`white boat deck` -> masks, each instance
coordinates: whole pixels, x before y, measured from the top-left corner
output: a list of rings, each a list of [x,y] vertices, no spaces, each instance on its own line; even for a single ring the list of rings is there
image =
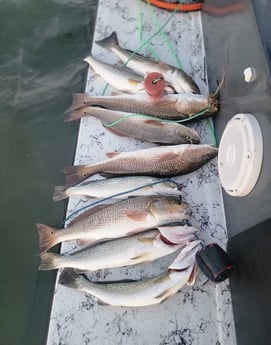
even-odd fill
[[[47,345],[79,345],[84,344],[107,345],[114,344],[137,345],[163,344],[204,345],[236,345],[229,281],[216,285],[209,281],[200,273],[194,286],[186,286],[177,294],[160,305],[141,308],[132,308],[101,306],[97,304],[95,299],[85,293],[56,284],[48,335]],[[121,0],[100,0],[98,9],[94,40],[102,39],[113,31],[117,32],[121,45],[134,51],[147,39],[158,31],[153,15],[157,16],[160,25],[164,24],[172,14],[160,9],[150,9],[146,3],[135,0],[131,1]],[[185,184],[186,201],[191,204],[193,211],[191,224],[202,229],[200,237],[208,243],[215,242],[224,247],[227,240],[227,234],[221,190],[217,170],[216,159],[201,169],[191,174],[183,176],[177,179]],[[170,41],[180,60],[185,71],[192,76],[199,86],[203,94],[208,94],[207,78],[204,74],[204,48],[200,12],[194,13],[175,13],[163,31]],[[105,153],[111,151],[130,151],[153,146],[134,139],[115,136],[105,129],[97,119],[85,117],[81,122],[74,164],[94,163],[106,158]],[[135,279],[153,276],[163,271],[172,260],[173,256],[159,260],[155,263],[102,271],[92,274],[94,280]],[[151,42],[161,60],[174,65],[177,63],[162,35],[156,35]],[[106,83],[89,71],[87,81],[86,92],[99,95],[103,90]],[[214,143],[207,121],[203,120],[192,125],[200,133],[203,143]],[[113,55],[93,43],[92,54],[100,60],[111,63],[120,63]],[[68,214],[84,205],[88,201],[74,198],[69,201]],[[63,243],[62,252],[69,250],[74,244]],[[146,47],[139,52],[150,56],[150,50]],[[143,16],[139,15],[141,7]],[[143,37],[140,37],[141,27]],[[112,91],[108,88],[106,94]]]

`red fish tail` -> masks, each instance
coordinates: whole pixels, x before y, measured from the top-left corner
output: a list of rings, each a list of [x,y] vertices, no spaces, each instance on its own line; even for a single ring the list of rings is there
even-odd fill
[[[53,228],[43,224],[36,224],[37,228],[39,232],[39,245],[40,253],[46,252],[49,249],[58,243],[59,243],[57,238],[56,233],[58,229]]]

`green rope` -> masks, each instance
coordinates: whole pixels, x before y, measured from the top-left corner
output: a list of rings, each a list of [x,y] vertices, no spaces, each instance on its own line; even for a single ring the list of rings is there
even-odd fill
[[[171,42],[165,33],[162,30],[161,35],[161,36],[166,44],[168,45],[169,50],[171,54],[174,58],[178,67],[181,69],[183,69],[182,64],[178,56],[171,43]],[[161,29],[161,25],[159,22],[156,14],[155,13],[153,6],[151,5],[149,0],[147,0],[147,3],[149,8],[151,12],[152,18],[155,23],[155,24],[159,31],[160,27]]]
[[[207,123],[212,136],[213,142],[215,147],[218,147],[217,139],[215,134],[214,127],[211,122],[210,119],[207,119]]]
[[[115,121],[111,123],[106,124],[102,124],[106,127],[112,127],[130,118],[131,117],[140,117],[144,118],[149,119],[160,122],[173,123],[181,123],[189,121],[199,117],[207,112],[210,108],[210,105],[209,107],[202,110],[202,111],[195,114],[187,118],[179,120],[169,120],[163,119],[156,117],[154,117],[150,115],[135,113],[128,114]]]
[[[153,38],[160,34],[162,31],[170,21],[175,15],[181,5],[180,3],[166,21],[160,28],[160,29],[156,32],[139,46],[129,57],[125,63],[121,66],[123,67],[127,66],[127,65],[137,53],[151,42]],[[104,95],[109,85],[107,82],[102,92],[102,96]]]
[[[142,43],[144,41],[143,38],[143,31],[144,23],[143,25],[144,19],[144,13],[142,9],[142,0],[140,0],[139,3],[139,34],[140,42]],[[157,52],[154,47],[150,44],[148,44],[148,49],[150,50],[152,57],[156,60],[160,60],[159,56]]]

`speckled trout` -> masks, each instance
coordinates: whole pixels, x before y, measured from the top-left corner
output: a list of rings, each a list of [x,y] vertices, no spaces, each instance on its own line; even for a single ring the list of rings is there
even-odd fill
[[[65,269],[61,272],[58,283],[68,287],[81,290],[95,296],[100,304],[115,306],[138,307],[158,304],[164,301],[178,292],[181,288],[187,284],[192,285],[195,280],[195,253],[201,248],[200,241],[193,241],[186,246],[175,260],[175,264],[170,266],[168,270],[160,275],[153,278],[135,281],[113,282],[91,282],[83,275],[77,275],[72,269]]]
[[[95,42],[104,48],[109,50],[115,54],[125,64],[128,60],[127,66],[131,69],[136,73],[145,76],[147,73],[156,72],[162,73],[166,81],[170,83],[175,89],[177,93],[195,93],[199,95],[200,91],[198,87],[191,77],[182,70],[173,66],[169,65],[165,63],[158,62],[142,56],[138,54],[135,54],[131,51],[122,48],[119,44],[116,32],[112,32],[110,36]],[[131,54],[134,56],[130,59]]]
[[[181,144],[183,145],[169,146],[164,146],[156,147],[130,152],[120,152],[107,153],[108,159],[101,162],[90,165],[69,166],[64,169],[64,171],[68,185],[77,183],[96,173],[104,173],[112,175],[142,175],[164,177],[171,177],[190,173],[196,170],[215,157],[218,152],[218,148],[208,145],[197,145]]]
[[[83,182],[81,185],[69,187],[61,186],[56,186],[53,197],[53,201],[58,201],[69,197],[86,196],[94,198],[102,198],[111,197],[121,199],[131,196],[152,196],[156,195],[179,196],[182,194],[181,189],[182,189],[182,185],[168,179],[163,179],[147,176],[128,176],[124,177],[119,177],[104,179]]]
[[[37,228],[39,232],[39,244],[40,252],[44,252],[60,242],[71,240],[78,240],[82,239],[92,244],[96,242],[122,237],[141,232],[158,226],[181,221],[190,217],[190,208],[188,204],[182,202],[178,199],[172,197],[156,196],[151,197],[136,197],[123,200],[101,209],[77,221],[72,223],[66,229],[56,229],[43,224],[37,224]]]
[[[216,96],[211,96],[187,94],[171,94],[165,95],[158,99],[157,99],[146,94],[127,94],[111,96],[99,96],[77,93],[73,95],[73,101],[71,107],[66,111],[69,112],[88,106],[98,106],[112,110],[150,115],[156,117],[167,120],[177,120],[188,119],[197,113],[200,118],[203,118],[214,114],[218,110]]]
[[[126,68],[111,65],[104,62],[98,60],[92,56],[87,56],[83,61],[87,62],[94,72],[99,75],[102,79],[114,88],[119,91],[126,93],[146,93],[144,85],[143,77],[137,74]],[[166,93],[174,93],[174,88],[170,85],[166,85],[165,90]]]
[[[173,253],[191,241],[195,239],[194,234],[199,230],[189,226],[179,226],[175,227],[163,227],[160,234],[160,228],[148,231],[131,236],[117,239],[98,244],[94,246],[85,248],[74,252],[70,255],[61,255],[53,253],[43,253],[40,257],[41,259],[40,270],[48,270],[68,267],[83,271],[93,271],[101,269],[133,265],[145,262],[150,262]]]
[[[147,142],[163,144],[199,143],[200,138],[196,131],[186,126],[174,122],[170,123],[154,118],[147,119],[136,114],[127,113],[127,112],[114,111],[97,107],[90,107],[81,108],[72,112],[67,116],[66,121],[76,120],[86,116],[92,116],[99,119],[105,127],[106,129],[119,136],[124,136],[136,138],[143,141]]]

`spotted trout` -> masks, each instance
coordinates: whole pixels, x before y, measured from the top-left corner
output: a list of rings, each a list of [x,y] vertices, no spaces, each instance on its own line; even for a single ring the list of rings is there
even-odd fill
[[[182,70],[173,66],[169,65],[165,63],[158,62],[142,56],[133,52],[120,47],[117,36],[116,32],[112,32],[110,36],[95,42],[100,46],[111,51],[124,63],[131,69],[136,73],[144,76],[148,73],[154,72],[158,72],[162,73],[166,81],[170,83],[175,89],[177,93],[190,93],[199,94],[200,92],[198,87],[191,77]],[[131,59],[131,55],[133,55]]]
[[[138,307],[147,306],[161,303],[175,294],[183,287],[187,284],[192,285],[195,279],[195,253],[201,248],[200,241],[192,241],[182,250],[177,259],[178,265],[174,264],[174,268],[170,268],[165,272],[160,275],[153,278],[134,281],[98,282],[92,282],[83,275],[77,275],[72,269],[65,269],[61,272],[58,283],[68,287],[77,289],[88,293],[96,297],[99,304],[115,306]]]
[[[68,186],[84,180],[88,177],[97,173],[101,173],[113,176],[122,175],[140,175],[162,177],[169,177],[187,174],[196,170],[212,159],[217,156],[218,150],[217,148],[206,144],[201,145],[186,144],[171,146],[164,146],[156,147],[130,152],[119,152],[107,153],[108,159],[101,162],[89,165],[69,166],[64,169]]]
[[[167,120],[177,120],[188,119],[197,114],[200,119],[214,114],[218,110],[216,97],[211,95],[210,96],[187,94],[169,94],[157,99],[146,94],[124,94],[112,96],[100,96],[76,93],[77,94],[73,94],[73,101],[71,107],[65,112],[70,112],[88,106],[99,106],[108,109],[132,113],[136,113],[149,115]]]
[[[145,262],[150,262],[173,253],[195,239],[194,235],[198,230],[189,226],[179,226],[177,227],[163,227],[161,231],[163,235],[160,232],[160,228],[143,232],[132,236],[117,239],[98,244],[94,246],[80,249],[70,254],[61,255],[54,253],[43,253],[40,257],[41,259],[40,270],[49,270],[67,267],[74,268],[81,271],[95,271],[95,270],[133,265]]]
[[[110,205],[90,214],[90,215],[70,224],[66,229],[56,229],[43,224],[37,224],[37,228],[39,232],[39,243],[40,253],[44,252],[59,243],[70,240],[84,240],[91,244],[102,241],[126,236],[144,231],[162,225],[181,221],[190,217],[190,208],[188,204],[182,202],[178,199],[171,197],[156,196],[152,197],[135,197],[130,199],[126,199]]]
[[[196,131],[186,126],[180,124],[164,122],[159,119],[147,119],[136,114],[131,114],[126,112],[114,111],[97,107],[88,106],[74,111],[67,116],[66,121],[72,121],[87,116],[92,116],[100,120],[106,129],[119,136],[124,136],[136,138],[145,142],[164,144],[199,143],[200,138]]]

